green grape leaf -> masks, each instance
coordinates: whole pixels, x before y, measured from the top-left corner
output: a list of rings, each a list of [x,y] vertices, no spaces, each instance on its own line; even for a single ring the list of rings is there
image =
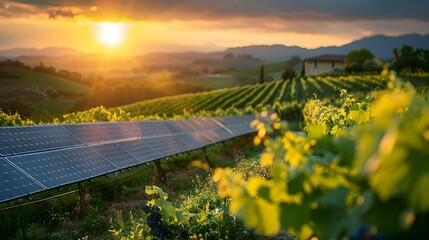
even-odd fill
[[[242,219],[247,226],[255,228],[257,232],[267,235],[271,235],[277,233],[280,227],[279,214],[279,210],[277,206],[261,198],[243,197],[232,202],[237,208],[234,212]]]
[[[359,197],[356,204],[351,208],[337,202],[332,198],[344,197],[341,199],[345,199],[347,192],[342,189],[338,190],[330,191],[322,202],[328,203],[330,205],[320,205],[318,209],[313,211],[312,218],[315,222],[316,228],[316,235],[324,239],[338,239],[344,231],[349,232],[353,232],[366,225],[363,217],[370,209],[373,203],[373,194],[371,191],[367,191]]]

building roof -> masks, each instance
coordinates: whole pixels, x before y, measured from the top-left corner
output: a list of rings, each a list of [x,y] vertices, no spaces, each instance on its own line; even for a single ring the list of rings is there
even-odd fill
[[[346,56],[344,55],[324,54],[326,55],[321,55],[310,58],[304,59],[304,61],[334,61],[341,62],[345,61]]]

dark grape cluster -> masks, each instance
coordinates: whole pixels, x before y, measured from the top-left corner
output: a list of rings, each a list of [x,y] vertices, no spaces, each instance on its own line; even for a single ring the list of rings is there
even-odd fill
[[[380,233],[376,234],[371,233],[371,231],[369,228],[365,227],[361,227],[356,231],[354,232],[349,234],[349,239],[352,240],[382,240],[384,239],[383,234]]]
[[[150,234],[154,237],[158,238],[159,239],[171,239],[171,233],[169,228],[163,224],[159,206],[149,206],[145,203],[143,203],[142,206],[143,211],[147,214],[149,214],[146,221],[148,226],[152,229],[151,230]]]

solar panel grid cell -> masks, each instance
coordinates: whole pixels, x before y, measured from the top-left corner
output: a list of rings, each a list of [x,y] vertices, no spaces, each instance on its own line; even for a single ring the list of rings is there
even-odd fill
[[[152,138],[144,139],[143,140],[144,143],[152,148],[156,151],[160,153],[163,157],[190,150],[190,147],[188,146],[180,140],[181,135],[176,135],[172,136],[168,136],[156,138]]]
[[[174,121],[174,123],[177,127],[178,128],[185,132],[189,132],[196,131],[199,129],[197,125],[196,127],[194,123],[193,125],[189,120],[176,120],[178,121]]]
[[[54,149],[71,146],[81,145],[82,143],[70,133],[61,126],[59,125],[45,125],[43,126],[35,126],[13,127],[0,127],[0,155],[4,156],[9,155],[52,149]]]
[[[143,137],[152,136],[150,133],[150,131],[141,124],[138,122],[121,122],[117,123],[118,126],[126,131],[134,138],[139,138]]]
[[[116,144],[114,143],[109,143],[107,144],[103,144],[91,146],[89,148],[95,152],[103,157],[119,169],[127,168],[133,166],[140,164],[140,161]]]
[[[93,127],[99,132],[100,132],[109,139],[113,141],[117,140],[130,139],[134,138],[132,133],[130,133],[124,129],[120,127],[119,126],[119,125],[115,123],[106,122],[104,123],[99,123],[93,124]]]
[[[206,144],[204,144],[198,141],[189,133],[185,134],[184,133],[182,137],[181,135],[181,141],[187,145],[190,149],[197,149],[202,147]]]
[[[140,164],[152,161],[158,159],[162,157],[162,155],[156,151],[151,147],[144,143],[141,139],[136,139],[138,140],[134,140],[121,142],[116,143],[116,144],[130,154],[137,159]]]
[[[94,128],[92,124],[67,124],[62,126],[66,129],[77,138],[82,142],[86,144],[92,144],[109,141],[109,138]]]
[[[6,201],[12,199],[19,197],[25,196],[37,192],[42,191],[45,189],[37,183],[22,172],[13,166],[4,158],[0,158],[0,202]]]
[[[69,149],[30,154],[17,156],[8,157],[6,158],[48,188],[53,188],[84,180],[118,170],[118,168],[113,165],[89,148],[85,147],[78,147]]]
[[[151,136],[158,136],[165,135],[178,134],[183,132],[183,131],[179,129],[170,121],[143,121],[138,123],[143,126],[142,127],[148,130],[148,134]]]

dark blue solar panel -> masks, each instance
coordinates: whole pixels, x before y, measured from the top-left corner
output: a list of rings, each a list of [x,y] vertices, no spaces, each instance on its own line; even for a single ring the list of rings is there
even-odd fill
[[[58,150],[40,153],[9,157],[6,158],[48,188],[53,188],[95,177],[118,170],[117,168],[88,147],[80,147],[63,150]]]
[[[132,122],[79,124],[14,127],[0,127],[0,155],[4,157],[0,159],[0,202],[6,201],[37,192],[81,181],[132,166],[152,161],[164,157],[191,150],[232,138],[237,136],[255,132],[249,125],[254,118],[250,116],[224,117],[182,120],[178,121],[154,121]]]
[[[118,124],[110,122],[104,122],[102,123],[98,123],[91,125],[99,132],[100,132],[109,139],[113,141],[118,140],[130,139],[134,138],[133,134],[120,127],[119,126]]]
[[[62,125],[77,138],[84,143],[89,144],[91,144],[103,142],[110,141],[108,137],[104,135],[93,127],[93,124],[65,124],[67,125]]]
[[[37,192],[42,191],[45,189],[37,183],[32,179],[16,168],[10,164],[6,159],[0,158],[0,202],[6,201],[31,194]]]
[[[168,136],[162,137],[152,138],[142,139],[142,141],[156,151],[160,153],[163,157],[175,154],[186,151],[190,150],[192,149],[179,139],[179,138],[185,134],[180,135]]]
[[[189,120],[177,120],[173,122],[178,128],[185,132],[189,132],[198,130],[200,128],[194,124]]]
[[[172,122],[180,129],[186,132],[197,131],[205,129],[218,128],[221,126],[216,122],[210,119],[206,118],[202,119],[194,119],[176,120]]]
[[[137,159],[138,159],[139,163],[144,163],[152,161],[158,159],[162,157],[162,155],[149,146],[145,144],[142,140],[138,139],[134,140],[115,143],[119,146],[126,151],[132,155]]]
[[[4,156],[9,155],[52,149],[74,146],[83,144],[62,126],[58,125],[41,125],[39,126],[8,127],[0,127],[0,155]]]
[[[106,144],[102,144],[88,147],[95,152],[102,156],[111,163],[115,165],[117,168],[122,169],[140,164],[141,162],[116,144],[114,143],[110,143]]]
[[[137,138],[151,136],[154,135],[150,133],[150,131],[141,124],[138,122],[118,122],[117,125],[129,133],[132,137]]]
[[[187,134],[183,134],[179,136],[181,141],[187,145],[191,149],[196,149],[200,148],[204,146],[205,145],[198,141],[188,133]]]
[[[256,131],[255,129],[250,127],[250,125],[234,125],[232,126],[228,126],[228,129],[232,132],[237,136],[244,135],[255,132]]]
[[[190,133],[195,139],[201,143],[206,145],[215,143],[232,138],[234,135],[228,132],[225,129],[222,128],[218,129],[213,129],[201,131]]]
[[[179,129],[170,121],[142,121],[140,123],[144,129],[147,129],[150,136],[156,136],[165,135],[178,134],[183,132],[183,131]]]
[[[220,123],[225,126],[236,125],[242,124],[244,123],[248,123],[248,122],[251,117],[249,116],[227,116],[223,117],[215,117],[212,119]]]

